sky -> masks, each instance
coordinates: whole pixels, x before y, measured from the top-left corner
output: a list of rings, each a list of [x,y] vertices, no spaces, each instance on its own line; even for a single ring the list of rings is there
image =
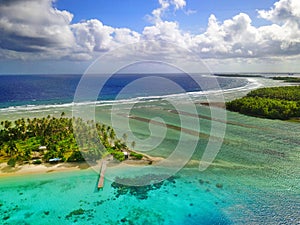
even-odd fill
[[[185,60],[192,63],[188,66],[193,72],[197,72],[197,64],[200,60],[213,72],[300,72],[300,0],[294,0],[228,0],[224,1],[214,0],[86,0],[0,0],[0,74],[81,74],[97,59],[108,54],[114,58],[101,64],[108,68],[117,62],[120,53],[129,60],[146,59],[173,62],[179,67]],[[177,58],[169,60],[180,52]],[[197,59],[189,56],[197,56]]]

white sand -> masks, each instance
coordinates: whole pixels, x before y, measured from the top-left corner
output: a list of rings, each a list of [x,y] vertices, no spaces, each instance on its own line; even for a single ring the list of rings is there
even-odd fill
[[[15,167],[11,167],[6,164],[8,163],[1,163],[0,166],[0,178],[2,177],[20,175],[40,174],[54,172],[61,172],[78,170],[85,169],[89,168],[89,165],[85,163],[68,163],[48,164],[49,163],[37,165],[30,164],[20,165],[16,165]]]

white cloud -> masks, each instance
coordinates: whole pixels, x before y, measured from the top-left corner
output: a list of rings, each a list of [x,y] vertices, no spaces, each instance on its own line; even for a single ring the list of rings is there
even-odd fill
[[[71,25],[72,30],[75,36],[76,42],[80,51],[92,54],[95,52],[105,52],[124,44],[128,44],[140,41],[140,34],[131,30],[127,28],[115,28],[105,25],[100,21],[96,19],[86,21],[82,22]]]
[[[298,0],[281,0],[275,3],[273,8],[269,10],[258,10],[259,15],[260,17],[271,21],[277,23],[286,23],[293,22],[300,24],[300,1]]]
[[[62,49],[73,47],[74,39],[73,34],[70,29],[69,25],[74,15],[66,11],[61,11],[52,7],[52,0],[17,0],[11,1],[7,0],[0,3],[0,29],[1,33],[0,40],[0,46],[2,49],[11,50],[18,52],[29,52],[58,51]]]
[[[65,58],[73,60],[88,60],[92,58],[94,53],[107,51],[118,46],[139,41],[140,35],[138,33],[126,28],[115,28],[104,25],[101,21],[94,19],[73,24],[71,24],[73,16],[70,12],[59,10],[53,7],[53,0],[7,0],[0,3],[0,29],[1,33],[0,40],[0,50],[1,48],[0,58],[4,58],[33,59],[31,60],[40,59]]]
[[[177,10],[186,8],[186,0],[159,0],[160,7],[152,11],[153,25],[147,26],[139,33],[127,28],[117,28],[105,25],[97,19],[93,19],[72,24],[73,15],[68,11],[55,9],[53,5],[53,0],[6,0],[0,2],[0,57],[11,59],[15,58],[24,59],[32,58],[39,59],[43,58],[77,60],[89,60],[103,52],[109,51],[123,45],[139,42],[154,41],[159,48],[165,41],[192,51],[203,58],[210,59],[239,59],[243,62],[263,58],[275,58],[300,55],[300,0],[279,0],[270,10],[258,10],[258,15],[262,18],[270,21],[274,24],[258,27],[253,26],[251,18],[244,12],[224,21],[220,21],[213,15],[209,16],[207,28],[203,33],[193,34],[182,31],[178,22],[163,20],[164,14],[169,10]],[[160,54],[156,51],[158,58],[165,54]]]
[[[75,36],[76,42],[82,49],[83,51],[85,50],[92,53],[92,52],[97,51],[105,51],[109,50],[110,45],[112,41],[112,36],[110,35],[114,32],[114,28],[107,26],[103,25],[99,20],[94,19],[86,21],[71,25],[72,31],[73,31]]]
[[[196,49],[202,57],[208,58],[213,57],[218,58],[235,58],[240,57],[244,58],[277,57],[284,57],[290,55],[300,55],[300,31],[299,26],[300,16],[300,5],[298,0],[282,0],[274,4],[276,8],[273,8],[268,11],[263,10],[258,12],[260,17],[270,20],[275,23],[267,26],[254,27],[250,18],[247,14],[241,13],[235,16],[231,19],[226,20],[222,23],[218,21],[213,14],[209,19],[207,30],[202,34],[193,37],[194,49]]]
[[[269,26],[265,26],[258,28],[258,30],[264,38],[266,43],[268,43],[270,48],[272,44],[274,48],[269,50],[275,54],[292,55],[298,55],[300,51],[300,0],[280,0],[274,4],[274,7],[269,10],[257,10],[260,17],[268,20],[275,23]]]
[[[162,20],[162,18],[161,18],[164,12],[169,8],[170,4],[168,0],[159,0],[160,6],[162,7],[153,10],[152,13],[153,17],[149,19],[152,19],[154,23],[161,22]]]
[[[165,41],[172,42],[172,43],[180,45],[182,47],[188,47],[187,45],[189,41],[190,36],[189,34],[185,34],[179,29],[179,25],[175,22],[164,21],[156,24],[153,26],[145,27],[142,34],[143,34],[143,39],[149,41],[154,41],[152,40],[161,41]]]
[[[118,46],[125,44],[129,44],[134,43],[140,41],[141,35],[137,32],[131,30],[127,28],[117,28],[115,29],[114,30],[114,41],[117,45]]]
[[[172,0],[171,3],[176,6],[175,7],[176,10],[184,8],[186,5],[186,1],[184,0]]]
[[[158,23],[163,21],[163,17],[165,12],[166,12],[171,8],[169,7],[173,6],[175,11],[181,9],[183,9],[186,5],[186,1],[184,0],[158,0],[160,5],[160,7],[152,11],[152,18],[150,15],[150,20],[154,23]]]
[[[258,38],[258,33],[255,27],[251,26],[251,20],[249,16],[243,13],[235,16],[231,19],[225,20],[222,24],[218,22],[217,18],[213,15],[210,16],[207,29],[205,33],[193,37],[193,42],[194,46],[204,58],[211,57],[241,57],[254,56],[253,48],[257,44]]]

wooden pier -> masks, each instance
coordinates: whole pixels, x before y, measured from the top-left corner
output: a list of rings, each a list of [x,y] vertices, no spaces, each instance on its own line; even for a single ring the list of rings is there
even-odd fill
[[[100,174],[98,182],[98,189],[99,189],[103,188],[104,184],[104,180],[106,168],[107,161],[106,163],[105,159],[102,163]]]

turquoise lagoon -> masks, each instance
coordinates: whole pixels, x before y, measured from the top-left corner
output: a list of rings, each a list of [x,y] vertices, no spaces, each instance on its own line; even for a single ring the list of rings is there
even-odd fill
[[[245,116],[235,113],[227,112],[227,121],[219,121],[218,123],[226,124],[226,134],[220,151],[210,167],[204,171],[198,171],[199,161],[207,143],[207,136],[210,132],[212,122],[207,118],[210,114],[210,109],[204,106],[196,105],[200,124],[199,141],[191,161],[177,173],[162,182],[142,187],[129,187],[116,184],[110,177],[117,177],[148,179],[145,175],[139,173],[140,168],[108,167],[104,189],[98,191],[96,187],[99,174],[92,169],[70,172],[35,175],[6,177],[0,179],[0,210],[1,224],[54,224],[184,224],[300,224],[300,171],[299,167],[300,159],[300,124],[275,120],[262,119]],[[173,128],[181,125],[177,114],[171,112],[172,106],[161,100],[137,104],[130,114],[140,118],[147,118],[160,117],[168,124],[174,125],[168,129],[163,141],[154,150],[146,153],[155,156],[167,157],[177,144],[180,131]],[[135,134],[141,138],[146,137],[150,134],[149,124],[144,121],[129,118],[131,128]],[[97,107],[97,119],[110,124],[110,106]],[[192,135],[186,133],[185,141],[189,141]],[[143,149],[142,145],[137,145],[136,149]],[[122,118],[121,108],[117,115]],[[124,129],[120,123],[119,130]],[[194,115],[184,115],[188,117]]]

